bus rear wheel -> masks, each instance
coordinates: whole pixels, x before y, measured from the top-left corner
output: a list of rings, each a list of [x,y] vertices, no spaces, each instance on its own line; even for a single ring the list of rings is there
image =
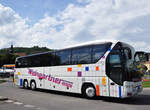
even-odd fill
[[[86,98],[94,98],[96,96],[96,92],[95,88],[91,85],[87,86],[86,86],[83,92],[85,93],[83,93]]]
[[[23,88],[27,89],[28,87],[28,82],[29,81],[25,80],[24,79]]]
[[[36,90],[36,82],[35,81],[31,81],[30,86],[31,90]]]

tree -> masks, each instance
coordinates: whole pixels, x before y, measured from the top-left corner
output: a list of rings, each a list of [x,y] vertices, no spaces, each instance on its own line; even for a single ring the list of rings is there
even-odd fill
[[[1,67],[5,64],[14,64],[15,62],[16,57],[17,57],[19,56],[15,55],[9,53],[5,53],[7,54],[0,55],[0,67]]]

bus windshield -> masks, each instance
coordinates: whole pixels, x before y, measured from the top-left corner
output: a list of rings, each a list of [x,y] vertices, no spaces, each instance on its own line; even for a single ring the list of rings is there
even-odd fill
[[[145,61],[147,59],[144,57],[145,56],[141,54],[140,56],[143,56],[143,60],[139,59],[140,61],[135,60],[137,59],[132,60],[130,59],[126,56],[128,53],[125,49],[124,52],[126,60],[125,63],[126,67],[125,65],[127,75],[128,77],[127,76],[127,81],[137,81],[141,80],[144,72],[146,72],[147,69],[146,66],[144,66],[141,62]]]
[[[106,73],[109,78],[116,83],[120,85],[123,85],[123,82],[126,81],[137,81],[141,80],[143,74],[143,70],[140,69],[143,68],[143,65],[139,64],[139,63],[134,61],[134,57],[133,57],[134,55],[131,49],[133,49],[127,45],[122,44],[124,43],[119,43],[115,45],[115,46],[110,53],[107,58]]]

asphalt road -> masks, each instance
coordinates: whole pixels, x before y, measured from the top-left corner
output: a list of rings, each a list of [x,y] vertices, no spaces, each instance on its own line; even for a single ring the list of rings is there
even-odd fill
[[[33,91],[20,88],[14,86],[12,82],[8,82],[6,83],[0,84],[0,96],[10,97],[8,98],[11,100],[1,101],[0,102],[0,110],[46,110],[111,110],[150,110],[150,89],[144,89],[143,93],[138,96],[132,98],[124,99],[109,98],[99,97],[95,99],[91,100],[86,99],[81,96],[82,95],[75,94],[71,94],[59,92],[54,91],[42,90]]]

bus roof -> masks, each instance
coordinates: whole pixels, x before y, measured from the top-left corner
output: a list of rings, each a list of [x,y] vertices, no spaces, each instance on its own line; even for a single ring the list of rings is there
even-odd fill
[[[92,45],[101,44],[108,43],[112,42],[110,43],[116,43],[120,41],[114,40],[94,40],[96,41],[91,41],[83,43],[72,45],[62,49],[65,49],[77,47],[85,46]]]

